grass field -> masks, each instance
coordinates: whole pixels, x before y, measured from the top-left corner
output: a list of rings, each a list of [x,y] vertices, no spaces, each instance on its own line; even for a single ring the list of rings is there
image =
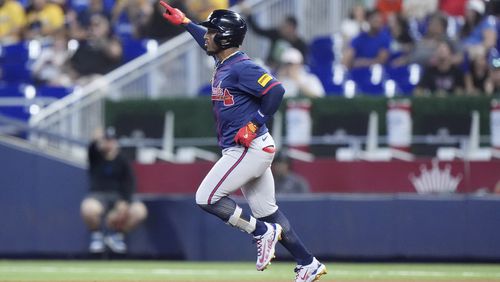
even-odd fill
[[[294,281],[293,263],[279,262],[273,263],[265,272],[257,272],[253,263],[209,263],[158,261],[42,261],[0,260],[0,281],[127,281]],[[488,264],[379,264],[359,263],[355,264],[337,263],[327,264],[328,274],[321,279],[321,281],[428,281],[482,281],[500,281],[500,265]]]

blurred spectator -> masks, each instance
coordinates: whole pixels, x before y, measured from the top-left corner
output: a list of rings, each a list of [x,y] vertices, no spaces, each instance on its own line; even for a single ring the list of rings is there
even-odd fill
[[[103,0],[90,0],[88,8],[80,10],[76,12],[72,10],[67,12],[67,19],[68,25],[70,32],[71,38],[78,39],[83,39],[88,36],[87,32],[91,24],[91,19],[93,15],[100,15],[106,17],[109,21],[110,15],[106,10],[104,5]]]
[[[138,32],[139,27],[145,25],[150,17],[154,10],[153,5],[147,0],[120,0],[116,2],[112,12],[111,24],[116,35],[121,38],[127,38],[138,37],[139,30]]]
[[[377,0],[376,5],[376,9],[381,13],[384,20],[384,21],[388,19],[388,17],[392,16],[392,15],[401,13],[402,11],[402,6],[403,0]]]
[[[489,68],[487,58],[486,56],[481,56],[475,58],[471,63],[469,69],[465,73],[465,84],[466,94],[476,96],[481,94],[486,93],[486,84],[489,72]]]
[[[466,5],[465,20],[460,36],[463,47],[470,59],[473,60],[478,57],[485,57],[490,48],[495,46],[497,38],[496,25],[494,17],[485,15],[485,3],[481,0],[469,0]]]
[[[496,50],[500,50],[500,6],[500,0],[493,0],[489,2],[488,9],[489,13],[493,16],[496,22],[497,40],[495,44],[495,48]]]
[[[209,14],[214,10],[219,9],[228,9],[229,5],[229,0],[187,0],[187,7],[193,16],[196,21],[203,21],[208,18]]]
[[[389,49],[391,40],[390,35],[387,31],[383,29],[384,25],[381,15],[378,11],[374,10],[368,13],[369,30],[360,34],[352,40],[350,48],[346,49],[343,56],[343,64],[349,68],[367,68],[375,64],[385,64],[389,56]]]
[[[54,36],[52,45],[43,48],[40,55],[38,57],[34,62],[32,66],[32,71],[36,84],[45,84],[53,86],[61,86],[68,87],[72,85],[73,83],[69,73],[68,65],[70,54],[68,50],[68,39],[65,30],[61,30],[54,35]]]
[[[74,76],[78,79],[80,83],[85,83],[85,81],[93,75],[98,74],[105,74],[119,65],[122,57],[122,48],[120,43],[117,39],[113,37],[110,28],[110,23],[104,16],[96,14],[91,17],[91,24],[89,30],[89,34],[88,39],[80,40],[77,49],[70,60],[72,69],[75,71]]]
[[[137,25],[138,36],[141,38],[150,38],[162,42],[174,37],[185,31],[185,29],[181,27],[173,25],[165,24],[165,21],[162,15],[164,12],[164,8],[156,2],[153,6],[153,11],[149,14],[145,20]],[[190,18],[194,18],[189,12],[185,4],[185,0],[171,0],[166,2],[173,7],[175,7],[182,11],[186,11],[186,17]]]
[[[301,176],[293,172],[291,168],[291,161],[288,155],[282,149],[275,157],[272,164],[271,168],[273,173],[275,185],[275,192],[278,194],[287,194],[302,193],[306,193],[310,192],[310,188],[308,182]]]
[[[454,64],[452,59],[453,55],[453,48],[450,42],[445,41],[441,41],[438,46],[433,59],[433,64],[429,65],[424,68],[423,76],[415,90],[415,96],[428,96],[432,94],[442,97],[446,96],[462,94],[464,89],[464,73]]]
[[[463,17],[465,14],[465,10],[466,4],[468,0],[440,0],[439,3],[439,10],[446,14],[446,15],[456,17]]]
[[[365,6],[361,4],[355,4],[351,9],[347,18],[343,19],[341,26],[341,33],[344,47],[342,48],[344,49],[349,46],[352,39],[353,38],[359,35],[362,31],[366,31],[368,28],[368,24],[366,20],[366,13]]]
[[[26,17],[24,9],[20,3],[14,0],[0,0],[0,44],[5,45],[16,43],[20,41],[22,36],[22,30],[26,24]]]
[[[499,96],[500,94],[500,56],[497,50],[495,48],[491,53],[489,58],[488,59],[489,72],[485,84],[485,91],[487,95],[492,95]]]
[[[325,91],[321,82],[317,76],[307,71],[304,64],[302,54],[296,49],[290,48],[283,52],[281,59],[281,64],[279,68],[277,77],[281,82],[286,91],[285,93],[285,97],[296,97],[300,95],[312,98],[323,97],[325,96]]]
[[[493,193],[496,195],[500,196],[500,179],[496,184],[493,190]]]
[[[245,8],[243,10],[244,14],[248,15],[247,22],[251,29],[259,35],[266,37],[270,39],[270,48],[266,60],[266,64],[273,69],[278,67],[282,52],[288,48],[292,47],[300,51],[305,61],[307,62],[307,43],[298,35],[298,23],[296,18],[290,15],[286,17],[278,28],[274,28],[266,29],[262,28],[257,24],[253,15],[248,13],[250,11]]]
[[[90,192],[82,202],[81,207],[81,213],[84,221],[91,232],[91,239],[88,250],[92,253],[100,253],[105,251],[105,244],[114,252],[119,253],[124,253],[128,250],[124,240],[124,234],[132,230],[147,217],[147,210],[144,204],[133,197],[135,190],[135,181],[133,171],[125,157],[121,155],[119,146],[112,130],[108,129],[105,134],[100,130],[96,130],[93,139],[88,148],[89,173],[90,181]],[[106,237],[101,228],[102,216],[106,216],[106,225],[109,232]]]
[[[413,39],[410,35],[409,27],[408,23],[406,19],[403,15],[399,14],[394,14],[389,17],[388,20],[389,27],[392,39],[390,46],[390,63],[391,67],[399,67],[408,64],[409,58],[413,49],[414,43]]]
[[[31,39],[45,39],[49,38],[55,34],[58,30],[64,28],[65,17],[63,9],[59,6],[57,4],[51,3],[47,0],[32,0],[31,4],[27,10],[27,21],[28,27],[26,33],[26,38]]]
[[[449,38],[446,32],[447,28],[447,17],[438,11],[430,16],[426,33],[421,39],[416,41],[415,44],[414,49],[410,57],[410,63],[416,63],[425,67],[427,65],[431,63],[431,60],[438,46],[443,40],[449,42],[453,47],[454,52],[452,59],[454,64],[458,64],[463,61],[463,57],[458,45]]]
[[[438,0],[404,0],[403,7],[403,14],[410,20],[414,20],[418,21],[422,20],[431,14],[435,13],[438,9]]]

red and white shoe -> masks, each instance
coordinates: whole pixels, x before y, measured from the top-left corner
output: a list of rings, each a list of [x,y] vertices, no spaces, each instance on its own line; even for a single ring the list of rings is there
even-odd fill
[[[321,276],[327,273],[325,265],[321,263],[315,258],[313,258],[313,260],[311,264],[303,266],[301,265],[297,265],[295,269],[296,275],[295,282],[311,282],[319,280]]]
[[[282,227],[278,224],[274,223],[270,224],[269,223],[265,223],[268,229],[263,235],[258,236],[254,236],[254,240],[256,241],[257,249],[257,256],[256,267],[259,272],[265,270],[275,256],[275,247],[278,241],[281,240]]]

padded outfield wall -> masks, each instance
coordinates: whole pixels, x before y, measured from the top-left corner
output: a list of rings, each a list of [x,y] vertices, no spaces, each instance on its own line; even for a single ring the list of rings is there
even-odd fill
[[[313,252],[322,258],[379,259],[494,260],[500,260],[500,223],[500,198],[493,196],[474,196],[469,194],[433,196],[421,196],[414,194],[313,194],[306,196],[278,198],[279,204]],[[2,162],[0,177],[0,257],[37,257],[41,256],[80,257],[86,255],[88,234],[79,216],[79,205],[87,188],[86,171],[32,150],[23,150],[0,143],[0,154]],[[144,224],[129,236],[130,254],[136,256],[198,260],[254,260],[255,250],[249,236],[230,228],[218,219],[202,212],[194,203],[194,195],[142,195],[151,215]],[[284,249],[279,248],[277,257],[285,259],[289,258]]]

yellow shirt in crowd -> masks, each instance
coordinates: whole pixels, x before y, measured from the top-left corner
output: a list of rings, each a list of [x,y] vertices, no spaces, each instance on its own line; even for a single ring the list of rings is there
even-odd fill
[[[229,0],[207,0],[203,1],[195,0],[189,0],[187,3],[189,9],[198,19],[199,20],[205,20],[213,10],[220,9],[228,9],[229,4]]]
[[[28,21],[28,25],[37,22],[37,21],[41,23],[42,33],[45,34],[52,32],[64,26],[64,13],[61,7],[56,4],[48,3],[41,10],[37,11],[32,11],[27,15]]]
[[[18,32],[21,28],[25,26],[26,22],[26,17],[23,6],[19,2],[12,0],[7,0],[1,8],[0,6],[0,42],[4,42],[10,40],[12,44],[13,43],[19,40]],[[10,39],[7,37],[11,37]]]

